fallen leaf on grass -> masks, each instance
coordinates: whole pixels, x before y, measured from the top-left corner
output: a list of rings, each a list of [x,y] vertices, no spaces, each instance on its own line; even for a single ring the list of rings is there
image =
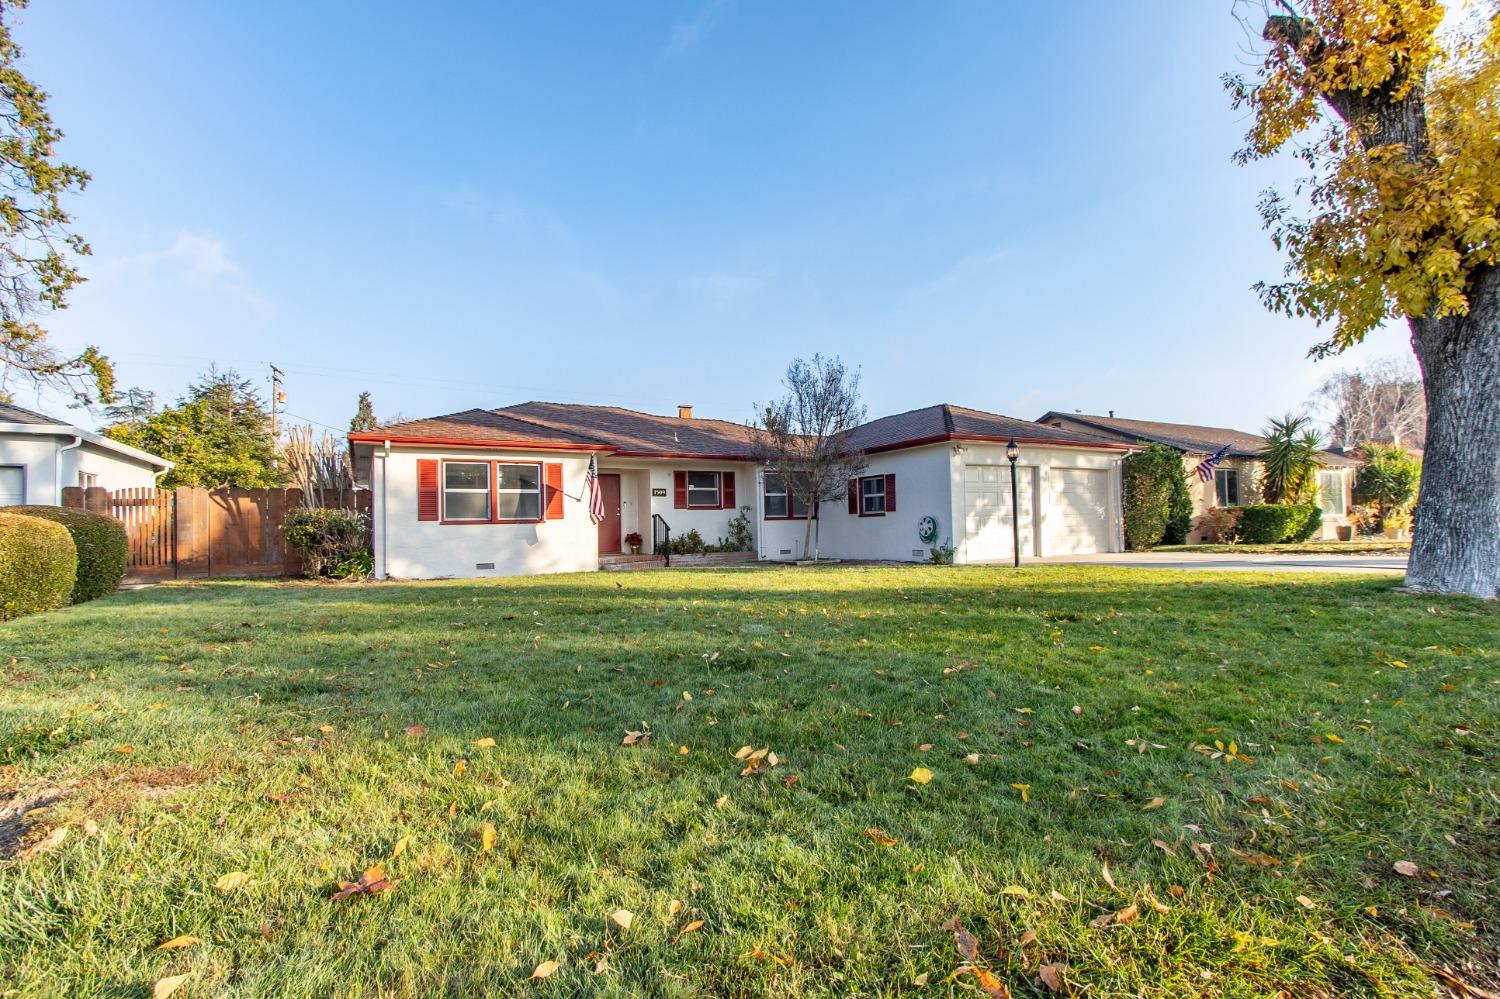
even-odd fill
[[[1012,783],[1011,788],[1019,792],[1021,799],[1023,803],[1029,801],[1029,793],[1031,786],[1030,784]]]
[[[1113,890],[1117,892],[1123,892],[1114,880],[1108,862],[1102,863],[1102,877],[1106,884]]]
[[[200,938],[189,935],[179,935],[159,945],[156,950],[169,950],[185,948],[195,945],[201,942]]]
[[[953,936],[956,950],[960,957],[969,962],[976,960],[979,946],[977,938],[965,928],[957,918],[953,917],[943,924],[943,928],[950,930]]]
[[[930,783],[934,775],[930,769],[923,767],[918,767],[913,769],[908,779],[918,784],[924,785]]]
[[[152,989],[152,999],[166,999],[173,994],[192,977],[191,973],[165,977],[155,982]]]
[[[455,777],[463,777],[467,771],[467,759],[460,759],[455,765],[453,772]]]
[[[1166,802],[1166,798],[1162,796],[1157,796],[1152,798],[1143,806],[1142,811],[1150,811],[1158,809],[1164,806]]]
[[[668,905],[668,915],[669,919],[676,916],[683,909],[683,904],[680,900],[672,899]]]
[[[410,839],[410,835],[404,835],[397,840],[393,847],[390,856],[392,860],[402,855],[409,844]]]
[[[329,734],[335,731],[334,726],[327,724],[319,725],[319,732],[326,734]]]
[[[116,747],[115,752],[126,755],[135,753],[134,747],[130,745],[122,745]]]
[[[60,845],[67,838],[70,828],[66,826],[58,826],[52,830],[44,837],[35,843],[21,854],[22,859],[28,859],[41,853],[49,851]]]
[[[1280,866],[1281,861],[1264,853],[1253,854],[1231,848],[1231,852],[1247,863],[1257,866],[1262,866],[1269,867]]]
[[[529,980],[536,980],[549,978],[552,975],[560,968],[560,963],[553,960],[549,960],[541,963],[536,966]]]
[[[492,748],[496,746],[496,740],[492,737],[485,737],[471,741],[474,748]]]
[[[1033,897],[1031,892],[1023,887],[1018,885],[1006,885],[998,892],[1002,895],[1029,900]]]
[[[214,883],[214,887],[220,891],[225,892],[231,891],[246,885],[251,879],[251,874],[241,871],[233,871],[220,876]]]
[[[721,795],[714,803],[716,809],[721,809],[729,802],[729,796],[727,795]]]
[[[1418,865],[1413,862],[1406,860],[1394,862],[1393,869],[1396,873],[1406,877],[1416,877],[1420,871]]]
[[[637,730],[628,730],[623,737],[621,744],[626,746],[639,744],[644,745],[649,741],[650,736],[648,732]]]
[[[970,753],[962,758],[963,763],[970,766],[977,765],[980,761],[980,756],[976,753]]]
[[[1133,903],[1120,910],[1105,913],[1097,917],[1090,922],[1090,926],[1094,928],[1103,928],[1112,924],[1121,925],[1128,924],[1136,920],[1139,914],[1139,907],[1137,903]]]
[[[491,823],[485,823],[481,832],[481,844],[480,853],[487,853],[491,851],[494,845],[496,838],[496,831],[495,826]]]
[[[377,864],[363,872],[357,882],[340,882],[339,889],[331,898],[332,901],[344,901],[358,894],[371,895],[393,890],[396,884],[387,879],[381,867]]]
[[[793,964],[792,958],[766,951],[756,944],[749,953],[742,955],[746,960],[769,961],[789,967]]]
[[[1318,908],[1317,903],[1305,895],[1298,895],[1295,899],[1296,902],[1306,909],[1311,910]]]
[[[1055,993],[1062,991],[1064,987],[1063,976],[1068,970],[1068,965],[1061,963],[1044,963],[1038,967],[1037,974],[1039,981],[1050,991]]]
[[[866,829],[864,835],[872,840],[878,845],[884,847],[893,847],[898,841],[888,835],[879,828],[873,827]]]
[[[622,931],[629,930],[633,922],[633,913],[627,909],[621,908],[610,914],[609,920]]]
[[[407,726],[402,730],[407,737],[417,738],[427,734],[428,730],[425,726],[415,724]]]
[[[673,943],[678,942],[682,937],[695,932],[702,928],[705,920],[699,919],[688,923],[681,928],[674,938]]]
[[[1010,999],[1011,993],[1007,986],[987,970],[977,967],[972,967],[970,971],[978,981],[980,988],[988,995],[997,999]]]

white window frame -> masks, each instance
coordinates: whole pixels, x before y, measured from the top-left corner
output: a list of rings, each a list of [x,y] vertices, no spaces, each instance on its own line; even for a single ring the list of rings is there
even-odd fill
[[[23,505],[27,503],[28,497],[28,469],[26,465],[22,464],[5,464],[0,466],[0,469],[14,469],[18,471],[20,475],[20,496],[19,505]]]
[[[1320,507],[1324,515],[1345,517],[1347,511],[1344,488],[1345,474],[1339,471],[1321,470],[1317,474]],[[1336,496],[1337,504],[1337,509],[1329,509],[1329,500],[1331,495]],[[1325,478],[1335,484],[1335,488],[1330,491],[1325,484]]]
[[[882,474],[860,477],[859,515],[865,517],[884,516],[887,511],[886,476]],[[878,489],[867,488],[869,483],[878,483]],[[872,509],[872,503],[878,499],[878,509]]]
[[[1216,504],[1221,507],[1233,507],[1241,504],[1240,493],[1239,468],[1214,468],[1214,484]],[[1229,499],[1227,485],[1231,476],[1233,477],[1234,493],[1233,497]]]
[[[699,471],[686,471],[687,507],[691,509],[722,509],[723,486],[722,473],[715,471]],[[703,486],[694,486],[693,481],[694,476],[713,476],[713,487]],[[694,497],[695,493],[707,493],[711,489],[713,496],[712,503],[703,503],[695,502]]]
[[[764,518],[770,520],[782,520],[791,519],[791,495],[789,485],[779,473],[766,472],[764,478],[763,496],[764,508]],[[771,499],[779,497],[783,504],[783,513],[775,514],[770,512]],[[773,488],[773,483],[780,481],[780,489]]]
[[[489,461],[457,460],[443,460],[441,467],[441,479],[442,521],[457,523],[483,523],[492,521],[494,507],[492,492],[494,484],[493,463]],[[485,514],[479,518],[450,516],[448,505],[449,492],[471,494],[483,493],[486,498]],[[486,482],[485,488],[465,487],[448,487],[447,468],[460,465],[477,465],[485,468]]]
[[[539,523],[543,518],[544,511],[543,500],[543,476],[544,470],[540,462],[511,462],[495,461],[493,465],[492,479],[495,495],[491,508],[498,523]],[[499,515],[499,497],[506,494],[521,495],[535,495],[537,499],[537,515],[533,517],[508,518]],[[536,488],[532,489],[504,487],[500,487],[501,476],[500,471],[502,467],[527,467],[535,469]]]

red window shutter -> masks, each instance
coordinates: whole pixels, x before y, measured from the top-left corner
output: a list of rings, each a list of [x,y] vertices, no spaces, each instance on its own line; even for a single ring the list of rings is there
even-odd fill
[[[721,472],[721,509],[736,509],[736,484],[734,471]]]
[[[439,519],[439,488],[438,484],[439,462],[434,459],[418,459],[417,464],[418,505],[418,521],[435,521]]]
[[[859,479],[851,479],[848,486],[848,514],[855,515],[859,513]]]
[[[563,474],[563,467],[561,463],[544,463],[546,496],[545,519],[550,520],[561,520],[564,516]]]
[[[687,471],[674,471],[674,509],[687,509],[688,502]]]
[[[886,501],[885,506],[887,514],[896,512],[896,475],[892,473],[885,476],[885,489]]]

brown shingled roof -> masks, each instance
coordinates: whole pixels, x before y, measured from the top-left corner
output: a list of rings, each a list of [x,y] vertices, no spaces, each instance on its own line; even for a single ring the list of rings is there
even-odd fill
[[[1256,458],[1266,445],[1266,437],[1233,429],[1121,418],[1088,414],[1050,411],[1039,418],[1039,422],[1048,423],[1053,419],[1063,419],[1084,424],[1113,439],[1160,443],[1187,453],[1213,454],[1228,444],[1230,456]],[[1325,464],[1332,467],[1357,464],[1342,454],[1325,450]]]
[[[755,431],[744,425],[718,420],[663,416],[617,407],[535,401],[493,410],[474,409],[438,417],[404,422],[349,436],[352,442],[373,443],[388,440],[416,443],[599,450],[626,456],[714,458],[728,460],[754,460]],[[1127,445],[1104,436],[1059,430],[1046,425],[952,405],[940,404],[867,422],[851,432],[853,446],[866,451],[884,451],[947,440],[970,439],[1119,449]]]

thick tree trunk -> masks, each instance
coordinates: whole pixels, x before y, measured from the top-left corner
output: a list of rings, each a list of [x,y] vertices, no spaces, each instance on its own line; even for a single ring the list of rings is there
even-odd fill
[[[1485,267],[1471,282],[1469,314],[1439,319],[1411,319],[1412,342],[1422,368],[1427,402],[1427,434],[1411,555],[1405,582],[1416,591],[1473,595],[1490,600],[1500,596],[1500,271]]]

